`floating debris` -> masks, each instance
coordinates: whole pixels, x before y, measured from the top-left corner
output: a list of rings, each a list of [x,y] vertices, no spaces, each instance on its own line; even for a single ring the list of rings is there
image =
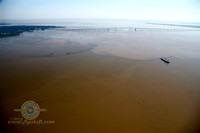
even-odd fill
[[[47,56],[50,57],[54,56],[54,53],[51,53]]]

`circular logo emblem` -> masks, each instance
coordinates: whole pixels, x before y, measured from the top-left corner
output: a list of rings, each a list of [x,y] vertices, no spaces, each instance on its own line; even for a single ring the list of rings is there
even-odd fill
[[[40,108],[38,104],[36,102],[32,101],[28,101],[24,103],[21,107],[21,113],[24,118],[28,120],[33,120],[37,118],[39,116],[40,112]]]

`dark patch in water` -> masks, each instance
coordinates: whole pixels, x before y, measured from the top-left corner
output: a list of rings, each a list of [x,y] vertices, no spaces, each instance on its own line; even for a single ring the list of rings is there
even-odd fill
[[[54,56],[54,53],[51,53],[47,56],[50,57]]]

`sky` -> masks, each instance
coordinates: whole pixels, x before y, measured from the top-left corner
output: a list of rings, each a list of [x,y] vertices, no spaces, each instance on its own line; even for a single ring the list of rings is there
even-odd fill
[[[200,22],[200,0],[0,0],[0,19],[63,19],[84,18],[107,19],[112,19],[145,20],[171,21],[181,21],[196,22]]]

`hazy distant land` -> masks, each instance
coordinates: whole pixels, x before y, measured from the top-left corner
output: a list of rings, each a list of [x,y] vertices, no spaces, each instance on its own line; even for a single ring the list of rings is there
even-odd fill
[[[0,25],[11,25],[8,23],[4,23],[0,22]]]
[[[31,32],[37,30],[53,29],[56,28],[62,28],[64,27],[54,26],[30,26],[22,25],[20,26],[0,26],[0,34],[0,38],[4,37],[17,36],[24,32]],[[6,23],[0,23],[0,25],[2,24],[5,25],[9,25]]]
[[[146,23],[149,24],[157,25],[170,26],[175,26],[182,27],[195,28],[200,28],[200,25],[193,25],[187,24],[189,25],[176,24],[170,24],[156,23]]]

